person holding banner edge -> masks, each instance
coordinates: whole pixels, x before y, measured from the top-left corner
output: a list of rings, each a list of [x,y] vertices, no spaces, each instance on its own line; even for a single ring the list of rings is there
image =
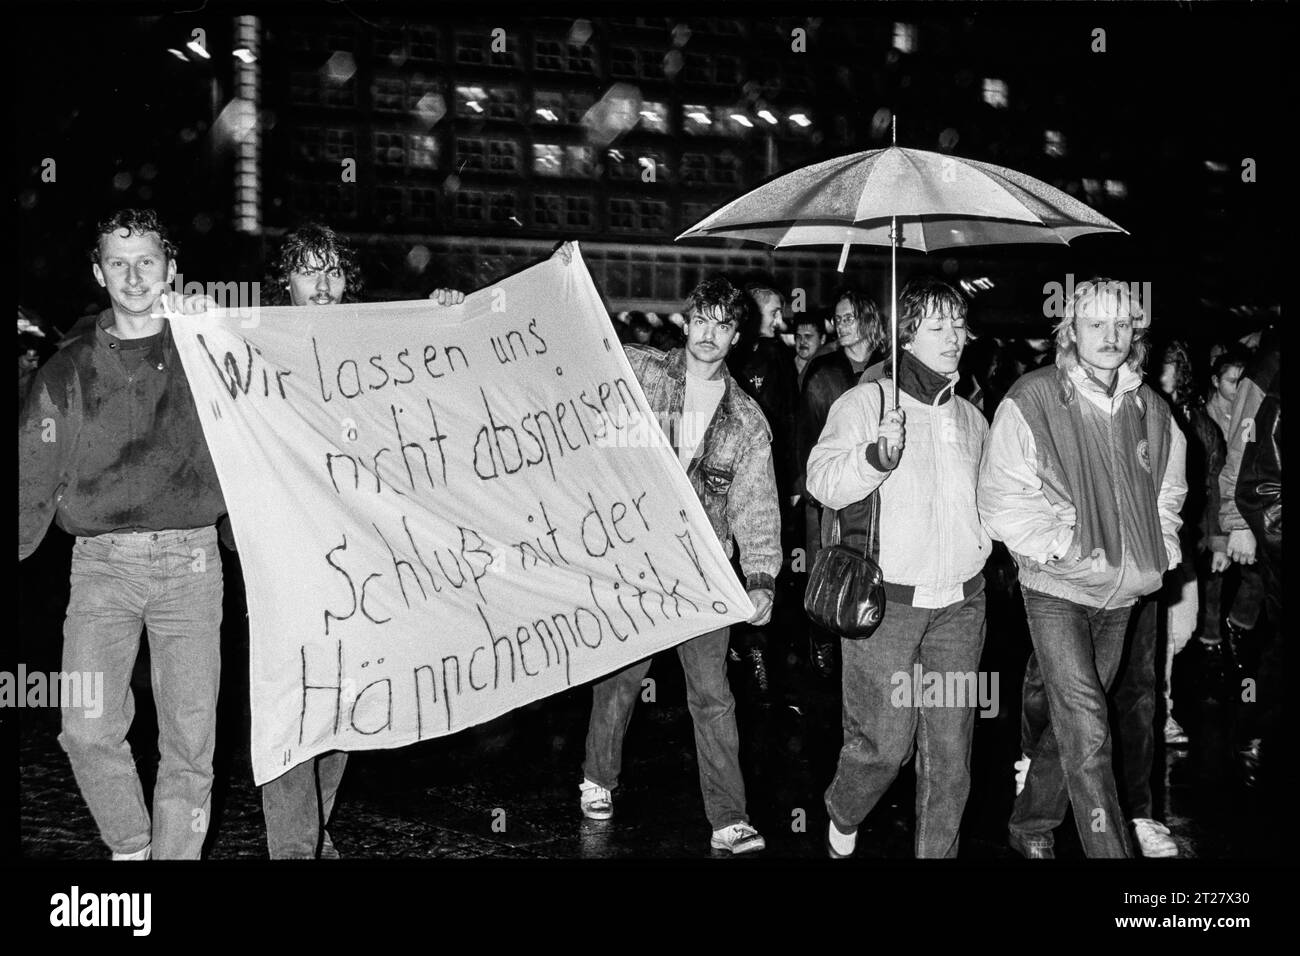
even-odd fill
[[[743,392],[727,372],[725,357],[740,338],[740,326],[747,311],[745,292],[720,275],[703,280],[687,301],[686,347],[667,352],[643,346],[625,345],[627,358],[657,419],[669,423],[670,439],[728,557],[735,537],[748,593],[756,609],[748,623],[759,626],[770,621],[776,576],[781,566],[779,502],[771,450],[771,433],[759,404]],[[726,674],[729,626],[690,639],[677,647],[686,678],[688,706],[693,719],[701,790],[711,830],[710,848],[737,854],[763,850],[766,842],[747,819],[734,700]],[[580,795],[581,812],[591,820],[607,820],[613,816],[612,791],[617,788],[625,734],[651,658],[595,682]],[[572,260],[573,242],[565,242],[556,253],[565,263]]]
[[[348,759],[347,751],[336,750],[305,760],[261,787],[268,852],[271,859],[340,859],[327,828]],[[307,222],[286,234],[268,274],[270,305],[331,305],[360,301],[364,287],[362,275],[352,246],[327,225]],[[441,305],[456,305],[464,300],[463,292],[442,288],[429,295]]]

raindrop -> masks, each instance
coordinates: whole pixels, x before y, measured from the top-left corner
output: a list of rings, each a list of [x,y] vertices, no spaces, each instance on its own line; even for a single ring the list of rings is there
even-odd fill
[[[132,182],[132,176],[127,172],[123,171],[114,175],[113,180],[113,185],[116,190],[123,191],[129,188]]]
[[[951,150],[956,146],[959,140],[959,134],[955,129],[950,127],[943,130],[939,135],[938,142],[941,149],[946,150]]]
[[[876,139],[882,138],[889,133],[892,117],[892,111],[883,107],[874,112],[871,122],[871,136]]]
[[[950,257],[943,260],[942,266],[943,272],[947,275],[951,276],[956,274],[958,270],[958,261],[954,258]]]
[[[585,19],[579,19],[573,23],[569,32],[568,41],[571,45],[580,46],[585,45],[591,37],[593,30],[591,22]]]
[[[663,71],[666,78],[671,80],[682,70],[683,60],[682,54],[679,51],[674,49],[666,54],[663,61]]]
[[[678,23],[673,28],[672,33],[673,43],[675,47],[683,47],[689,40],[691,35],[691,31],[688,25],[684,23]]]
[[[454,173],[447,176],[443,184],[444,191],[447,193],[454,193],[459,189],[460,183],[459,177]]]
[[[20,205],[22,209],[29,210],[37,206],[38,198],[34,190],[25,190],[20,197]]]
[[[141,185],[136,192],[140,199],[147,201],[151,200],[153,196],[153,191],[152,187]]]
[[[190,127],[186,127],[180,130],[179,136],[182,142],[189,143],[195,140],[197,136],[196,131]]]
[[[406,260],[408,267],[417,272],[423,272],[428,265],[431,259],[431,253],[429,249],[422,245],[416,245],[407,253]]]
[[[438,123],[446,114],[446,105],[444,97],[439,93],[427,93],[417,102],[414,112],[421,121],[428,126],[432,126]]]
[[[142,180],[151,182],[157,177],[158,171],[156,166],[152,163],[146,163],[139,168],[138,175]]]
[[[345,83],[353,77],[357,69],[355,59],[350,53],[338,51],[333,53],[323,68],[323,72],[328,79],[339,84]]]
[[[211,231],[213,224],[212,218],[205,213],[199,213],[192,218],[192,225],[195,231],[200,234],[206,234]]]

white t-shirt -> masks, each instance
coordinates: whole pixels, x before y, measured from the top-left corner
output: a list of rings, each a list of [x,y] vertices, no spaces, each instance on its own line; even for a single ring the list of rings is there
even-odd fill
[[[683,469],[688,467],[725,392],[725,379],[721,376],[708,380],[697,377],[688,371],[686,375],[686,385],[680,434],[681,445],[679,455]]]

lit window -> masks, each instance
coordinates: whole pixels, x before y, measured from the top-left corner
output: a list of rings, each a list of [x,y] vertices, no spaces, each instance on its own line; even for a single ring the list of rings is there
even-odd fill
[[[1106,179],[1104,185],[1107,196],[1120,199],[1127,197],[1127,187],[1125,181]]]
[[[558,91],[542,90],[535,90],[533,100],[533,122],[547,124],[556,124],[562,122],[565,114],[565,101],[564,94]]]
[[[998,109],[1008,109],[1008,85],[1004,80],[993,78],[985,78],[983,82],[983,103]]]
[[[535,194],[533,198],[533,222],[535,226],[560,226],[562,203],[560,196],[552,194]]]
[[[409,138],[409,165],[415,168],[434,169],[438,168],[439,147],[437,138],[433,135],[413,134]]]
[[[668,134],[668,110],[667,105],[661,102],[643,101],[640,113],[640,125],[645,131]]]
[[[380,78],[375,80],[371,88],[372,106],[374,110],[382,112],[399,112],[404,108],[405,98],[405,82],[399,78]]]
[[[711,111],[709,107],[699,104],[686,104],[682,106],[683,124],[683,130],[689,134],[700,134],[710,132],[712,125]]]
[[[515,38],[511,36],[506,36],[505,49],[499,50],[489,49],[489,60],[492,67],[513,68],[519,64],[516,53]]]
[[[711,180],[716,184],[723,185],[736,185],[740,183],[741,163],[738,157],[730,153],[724,153],[714,158]]]
[[[746,127],[733,116],[736,111],[730,107],[714,107],[712,112],[713,118],[713,129],[716,133],[736,137],[744,134]]]
[[[323,87],[323,101],[325,106],[336,108],[350,108],[356,106],[356,84],[350,79],[342,83],[330,82]]]
[[[478,86],[456,86],[456,116],[471,118],[486,116],[488,95],[484,87]]]
[[[456,61],[463,64],[478,65],[486,62],[484,39],[480,34],[458,34],[456,38]]]
[[[917,41],[917,27],[913,24],[895,22],[893,29],[893,48],[905,53],[915,52]]]
[[[1066,153],[1066,146],[1064,134],[1056,130],[1045,130],[1044,137],[1044,151],[1049,156],[1058,158],[1063,157]]]
[[[559,72],[565,69],[565,44],[557,40],[543,39],[535,39],[534,44],[534,65],[537,70]]]
[[[1101,192],[1102,185],[1100,180],[1091,178],[1083,178],[1082,183],[1085,193],[1090,197],[1094,197]]]
[[[589,178],[594,174],[595,160],[594,148],[587,146],[577,146],[571,145],[565,147],[565,173],[572,177]]]
[[[489,142],[488,163],[488,169],[493,172],[517,172],[519,163],[519,143],[509,140],[493,140]]]
[[[536,143],[533,148],[533,172],[538,175],[545,176],[559,176],[563,174],[563,151],[560,145]]]
[[[483,171],[486,167],[486,145],[483,139],[466,137],[456,139],[456,155],[458,167],[464,169],[472,171]]]
[[[481,192],[461,189],[456,192],[455,215],[457,219],[469,221],[482,221],[484,214],[484,196]]]
[[[592,202],[589,197],[579,196],[566,196],[565,201],[565,225],[570,228],[590,228],[592,221]]]

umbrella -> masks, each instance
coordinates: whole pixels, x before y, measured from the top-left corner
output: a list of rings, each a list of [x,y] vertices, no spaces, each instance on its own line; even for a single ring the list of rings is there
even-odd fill
[[[894,408],[898,406],[896,256],[899,247],[923,252],[955,246],[1030,243],[1068,243],[1079,235],[1127,231],[1067,194],[1025,174],[988,163],[894,145],[831,159],[792,171],[753,190],[709,215],[676,238],[717,237],[747,239],[779,248],[815,245],[841,245],[838,270],[842,272],[852,244],[891,246],[891,329]]]

